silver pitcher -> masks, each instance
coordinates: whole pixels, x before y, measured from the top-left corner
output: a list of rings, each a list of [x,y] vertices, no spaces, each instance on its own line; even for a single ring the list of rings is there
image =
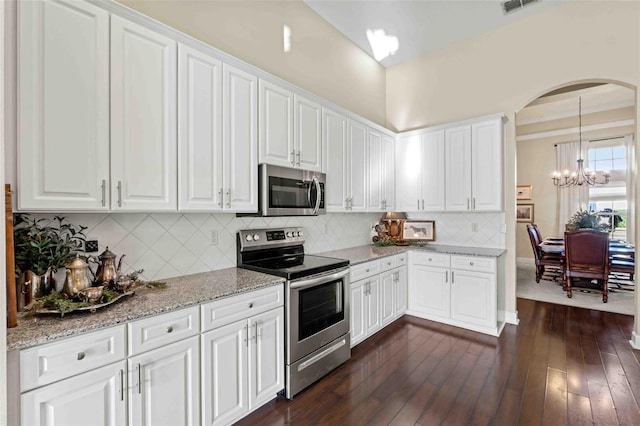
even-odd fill
[[[88,264],[84,259],[78,255],[66,266],[66,277],[63,292],[73,298],[79,295],[81,291],[92,286],[94,278],[93,273]]]

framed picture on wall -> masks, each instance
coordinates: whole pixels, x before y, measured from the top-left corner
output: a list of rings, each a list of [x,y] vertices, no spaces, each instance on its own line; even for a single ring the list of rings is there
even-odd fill
[[[516,214],[517,222],[528,223],[534,223],[534,204],[518,204],[516,207]]]
[[[435,241],[435,221],[431,221],[405,220],[402,226],[402,239],[409,241]]]
[[[532,185],[519,185],[517,186],[516,195],[516,199],[519,200],[531,200],[532,198]]]

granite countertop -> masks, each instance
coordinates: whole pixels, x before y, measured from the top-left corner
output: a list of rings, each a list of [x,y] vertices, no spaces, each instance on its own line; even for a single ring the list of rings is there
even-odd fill
[[[219,298],[234,295],[264,287],[276,285],[284,282],[283,278],[238,268],[225,269],[163,280],[168,285],[163,289],[155,289],[142,287],[135,290],[135,294],[98,310],[94,313],[82,312],[67,314],[63,317],[54,314],[40,315],[23,312],[18,314],[18,327],[7,329],[7,350],[24,348],[48,342],[63,337],[100,329],[138,319],[207,302]]]
[[[355,265],[382,257],[389,256],[410,250],[428,251],[446,254],[487,257],[498,257],[505,253],[504,249],[473,247],[447,245],[426,243],[426,244],[403,246],[379,246],[368,245],[320,253],[317,255],[348,259],[351,265]]]

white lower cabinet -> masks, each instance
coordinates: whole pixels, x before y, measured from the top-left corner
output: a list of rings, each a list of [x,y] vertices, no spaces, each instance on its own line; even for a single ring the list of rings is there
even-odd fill
[[[498,284],[499,274],[496,258],[463,256],[423,252],[413,252],[410,267],[408,314],[493,335],[499,335],[504,322],[498,320]]]
[[[21,426],[43,425],[53,426],[82,425],[109,426],[118,426],[127,424],[126,403],[124,393],[124,384],[126,368],[125,360],[116,363],[24,393],[20,396]]]
[[[284,311],[281,307],[215,329],[202,335],[203,357],[203,386],[204,418],[203,425],[221,424],[230,424],[238,420],[256,408],[274,398],[277,393],[284,388]]]
[[[351,268],[350,275],[352,280],[350,306],[351,348],[404,314],[407,307],[407,279],[406,264],[407,254],[404,253],[356,265]]]
[[[199,379],[200,363],[199,338],[195,336],[188,339],[181,341],[132,357],[128,359],[130,420],[130,425],[146,425],[150,426],[161,425],[195,425],[200,423],[200,384]]]

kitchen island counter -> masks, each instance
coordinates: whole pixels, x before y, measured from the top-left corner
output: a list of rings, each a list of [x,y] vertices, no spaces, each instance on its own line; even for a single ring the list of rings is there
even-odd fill
[[[142,318],[204,303],[220,298],[235,295],[265,287],[282,284],[284,279],[266,274],[238,268],[228,268],[220,270],[161,280],[167,284],[165,288],[153,288],[141,287],[136,289],[133,296],[126,297],[112,305],[101,308],[93,313],[81,312],[66,314],[62,317],[55,314],[36,314],[25,312],[18,314],[18,327],[7,329],[7,350],[20,349],[52,341],[62,337],[75,335],[79,333],[96,330]]]
[[[379,258],[393,255],[411,250],[435,252],[439,253],[448,254],[469,256],[492,257],[498,257],[505,253],[504,249],[489,248],[432,244],[427,244],[400,246],[377,246],[369,245],[318,253],[318,255],[339,258],[348,259],[351,265],[355,265]]]

